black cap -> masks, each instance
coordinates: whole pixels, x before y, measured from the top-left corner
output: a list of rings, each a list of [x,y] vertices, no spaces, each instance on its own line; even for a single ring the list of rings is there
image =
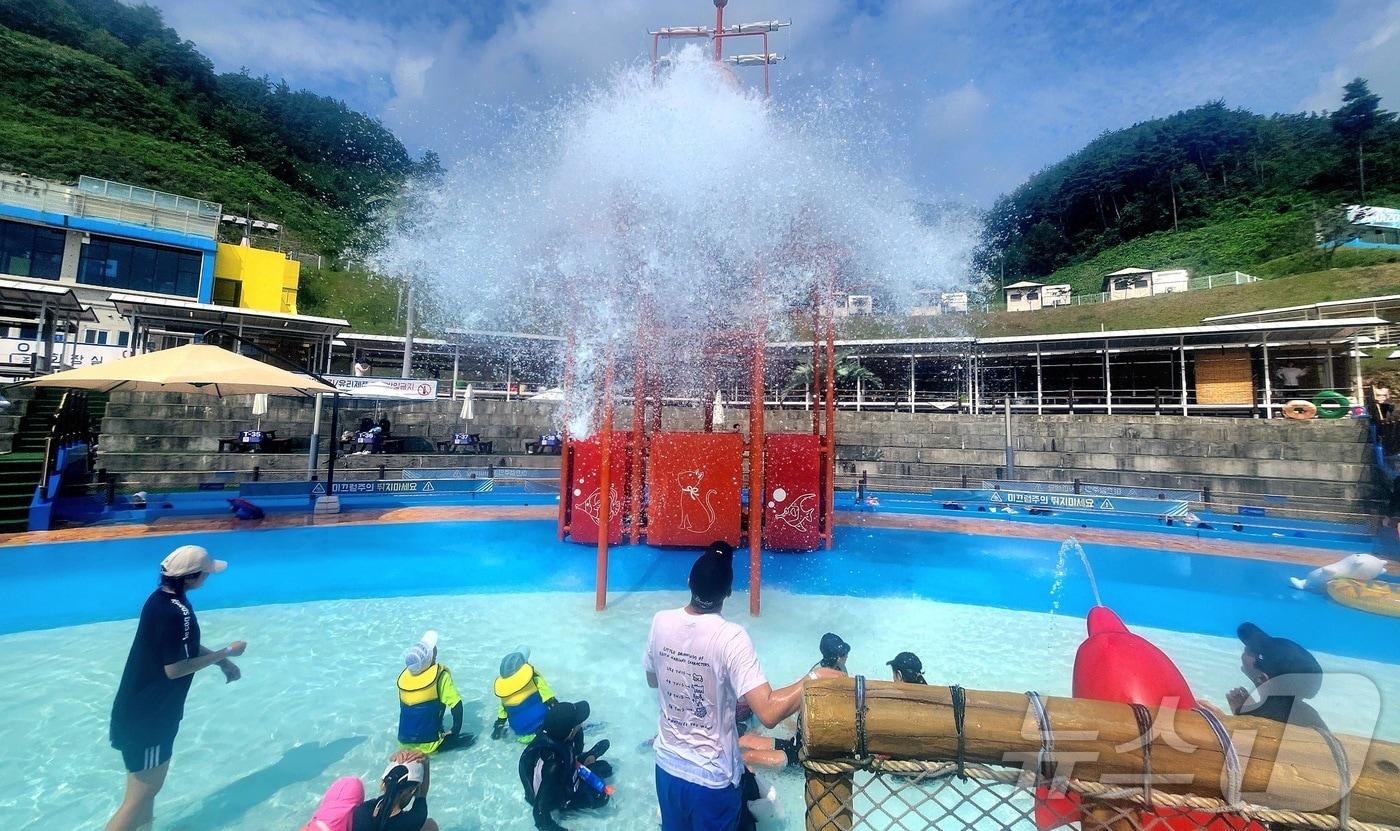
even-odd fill
[[[892,660],[886,663],[890,666],[902,674],[910,677],[922,674],[922,664],[918,656],[911,652],[906,651],[900,653]]]
[[[850,646],[839,635],[832,633],[827,633],[822,636],[820,643],[820,652],[824,659],[839,659],[849,654]]]
[[[557,741],[564,741],[575,727],[586,722],[589,717],[590,709],[587,701],[571,702],[564,702],[560,701],[547,711],[542,727],[542,732],[548,737]]]
[[[1308,650],[1292,640],[1270,636],[1253,623],[1245,622],[1238,627],[1237,635],[1246,648],[1254,657],[1254,667],[1270,677],[1271,689],[1267,691],[1273,695],[1291,695],[1306,698],[1314,697],[1321,688],[1322,668],[1316,659]]]
[[[725,541],[715,541],[709,545],[692,566],[689,577],[689,587],[697,606],[702,609],[712,608],[717,605],[731,594],[733,581],[733,548]]]

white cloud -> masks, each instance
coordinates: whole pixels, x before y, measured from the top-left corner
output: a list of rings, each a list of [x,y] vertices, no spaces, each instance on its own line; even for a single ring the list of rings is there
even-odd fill
[[[950,140],[967,136],[980,126],[990,106],[990,98],[977,87],[976,81],[969,81],[964,85],[937,96],[924,107],[921,125],[923,135],[936,140]]]
[[[254,0],[155,0],[168,25],[192,42],[222,70],[246,66],[256,74],[315,79],[358,80],[367,75],[383,76],[393,71],[402,48],[402,33],[375,21],[349,17],[332,6],[321,3],[267,3]]]
[[[1323,74],[1313,92],[1301,102],[1302,108],[1309,111],[1332,110],[1341,104],[1342,87],[1356,77],[1368,78],[1372,91],[1380,95],[1387,109],[1400,109],[1400,0],[1379,5],[1348,0],[1341,3],[1328,27],[1328,32],[1338,39],[1355,45],[1335,66]]]

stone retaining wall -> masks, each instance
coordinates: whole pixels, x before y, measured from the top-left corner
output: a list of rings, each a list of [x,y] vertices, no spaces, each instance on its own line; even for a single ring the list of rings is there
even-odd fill
[[[1348,420],[1303,422],[1136,415],[1015,415],[1012,425],[1018,478],[1036,481],[1074,481],[1211,490],[1218,499],[1258,503],[1277,496],[1324,511],[1365,512],[1374,506],[1379,484],[1364,423]],[[125,489],[191,487],[203,480],[244,481],[257,466],[260,476],[287,478],[305,474],[307,440],[311,431],[311,400],[274,398],[260,426],[300,441],[300,452],[284,454],[218,454],[218,440],[255,426],[250,399],[219,399],[144,393],[116,393],[108,406],[98,464],[114,474]],[[875,487],[929,487],[999,477],[1005,462],[1003,422],[1001,416],[843,411],[837,414],[838,474],[843,483],[866,473]],[[406,438],[408,453],[388,456],[351,456],[343,462],[349,476],[373,476],[378,468],[478,466],[557,468],[557,457],[524,455],[524,444],[553,429],[557,403],[476,401],[474,421],[460,419],[461,401],[384,404],[395,435]],[[474,432],[495,445],[489,456],[435,454],[432,443],[450,438],[452,432]],[[810,412],[770,410],[766,421],[771,431],[810,430]],[[699,429],[702,417],[699,408],[668,408],[663,416],[666,429]],[[355,427],[364,414],[377,418],[376,410],[356,403],[342,408],[341,430]],[[726,421],[747,426],[746,413],[732,411]],[[618,427],[627,427],[631,409],[619,407]],[[323,413],[322,432],[329,442],[329,411]]]

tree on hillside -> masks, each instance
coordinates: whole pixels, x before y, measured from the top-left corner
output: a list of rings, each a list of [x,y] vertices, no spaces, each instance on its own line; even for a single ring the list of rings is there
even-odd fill
[[[1321,209],[1315,213],[1313,218],[1318,248],[1323,249],[1326,267],[1330,268],[1337,249],[1355,236],[1350,211],[1346,205],[1332,205]]]
[[[1365,201],[1365,172],[1364,155],[1366,140],[1378,126],[1392,120],[1393,114],[1380,109],[1380,97],[1370,91],[1368,82],[1359,76],[1344,86],[1343,105],[1331,115],[1332,127],[1355,152],[1357,163],[1359,200]]]

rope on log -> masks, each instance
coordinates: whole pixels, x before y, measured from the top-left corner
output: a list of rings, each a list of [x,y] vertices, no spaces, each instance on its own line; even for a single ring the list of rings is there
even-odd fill
[[[1233,805],[1221,799],[1194,795],[1169,793],[1149,788],[1111,786],[1096,782],[1071,779],[1062,783],[1066,788],[1096,800],[1129,802],[1146,807],[1165,807],[1212,813],[1232,813],[1265,822],[1318,831],[1400,831],[1397,826],[1340,819],[1336,816],[1270,808],[1243,803]],[[912,776],[928,780],[960,774],[958,763],[870,758],[866,759],[819,760],[805,759],[801,763],[807,770],[828,776],[848,776],[858,772]],[[997,784],[1025,786],[1028,779],[1034,781],[1035,777],[1018,770],[994,768],[979,764],[964,764],[961,770],[967,777]]]

